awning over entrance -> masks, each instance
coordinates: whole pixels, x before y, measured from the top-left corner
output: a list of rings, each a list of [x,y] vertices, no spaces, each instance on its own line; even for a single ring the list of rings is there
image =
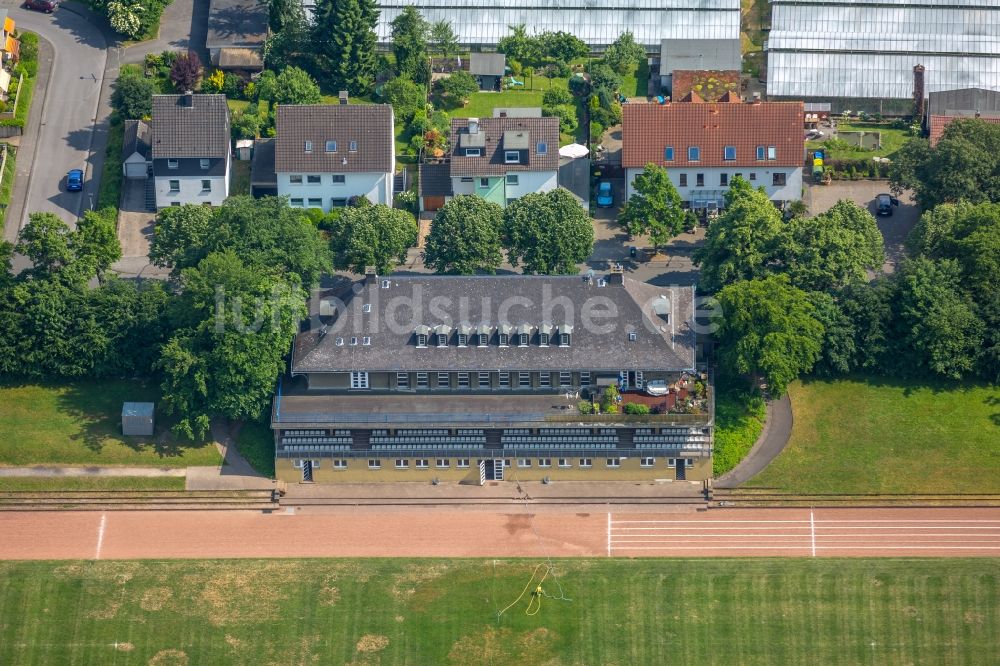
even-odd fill
[[[692,190],[690,193],[690,207],[693,209],[715,209],[724,207],[724,196],[725,190]]]

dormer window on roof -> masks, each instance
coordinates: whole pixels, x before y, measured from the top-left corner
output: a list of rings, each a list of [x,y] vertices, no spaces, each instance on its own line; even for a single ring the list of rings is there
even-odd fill
[[[337,152],[337,142],[334,140],[327,140],[325,144],[325,151],[329,153],[330,152]]]
[[[559,347],[569,347],[571,342],[572,329],[572,325],[563,325],[559,327]]]
[[[547,347],[550,341],[553,327],[550,323],[544,323],[539,326],[539,346],[543,347]]]
[[[507,324],[503,324],[498,327],[498,342],[500,347],[504,347],[508,346],[511,332],[512,332],[512,327]]]
[[[358,146],[357,141],[355,140],[351,140],[349,146],[349,152],[357,152]]]
[[[304,152],[309,153],[311,153],[313,149],[313,145],[312,141],[310,141],[306,140],[305,142],[304,140]]]
[[[523,347],[527,347],[529,343],[532,328],[530,324],[522,323],[517,328],[518,346]]]
[[[436,342],[438,347],[448,347],[448,339],[452,329],[448,326],[443,324],[436,327],[434,330]]]
[[[416,340],[416,347],[427,347],[428,336],[430,333],[430,328],[425,325],[420,325],[415,328],[414,332]]]
[[[736,160],[737,157],[736,148],[735,146],[724,146],[724,160]]]
[[[480,157],[482,153],[480,148],[465,148],[465,157]]]
[[[669,323],[670,319],[671,305],[670,299],[665,295],[662,294],[652,301],[652,309],[654,313],[665,322]]]
[[[520,163],[520,152],[516,150],[508,150],[504,152],[504,160],[506,164],[515,164]]]
[[[479,347],[486,347],[489,343],[491,328],[488,324],[481,324],[476,328],[476,333]]]
[[[688,146],[688,161],[700,161],[700,148],[697,146]]]
[[[457,341],[458,347],[466,347],[468,343],[469,335],[473,329],[469,326],[464,324],[458,327]]]
[[[536,153],[539,155],[547,155],[547,143],[543,142],[539,142],[536,146]]]

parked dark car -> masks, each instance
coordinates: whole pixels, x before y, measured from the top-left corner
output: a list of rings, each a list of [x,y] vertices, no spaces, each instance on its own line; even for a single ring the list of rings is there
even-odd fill
[[[899,200],[886,193],[878,194],[875,201],[877,214],[881,216],[892,216],[894,207],[899,205]]]
[[[79,169],[73,169],[68,172],[66,176],[66,187],[67,191],[81,191],[83,188],[83,171]]]
[[[51,13],[58,7],[58,3],[54,0],[25,0],[24,7],[31,10],[40,11],[47,13]]]

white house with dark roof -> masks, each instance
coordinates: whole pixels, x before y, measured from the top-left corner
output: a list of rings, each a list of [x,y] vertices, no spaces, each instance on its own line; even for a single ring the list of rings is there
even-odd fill
[[[231,163],[229,114],[225,94],[187,94],[180,95],[154,95],[150,125],[150,149],[153,168],[156,209],[186,204],[221,205],[228,196]]]
[[[291,207],[318,208],[327,213],[332,208],[345,207],[352,197],[367,197],[372,203],[391,205],[395,167],[393,111],[391,105],[348,105],[344,95],[339,105],[281,105],[277,108],[274,165],[279,196],[288,196]]]

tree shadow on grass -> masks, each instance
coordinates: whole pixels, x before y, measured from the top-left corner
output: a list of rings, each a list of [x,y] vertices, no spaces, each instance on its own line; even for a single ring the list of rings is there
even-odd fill
[[[989,396],[984,400],[984,404],[994,407],[1000,406],[1000,394],[993,396]],[[996,426],[1000,427],[1000,410],[998,412],[991,414],[989,418]]]
[[[209,439],[191,442],[178,439],[170,430],[176,420],[164,414],[159,405],[159,391],[154,383],[142,380],[109,380],[102,382],[78,382],[57,385],[63,389],[57,400],[57,406],[60,412],[70,416],[78,426],[77,431],[69,435],[70,440],[79,442],[92,452],[101,453],[107,440],[113,440],[138,453],[153,453],[160,458],[171,458],[181,456],[188,451],[212,445]],[[122,404],[127,401],[156,403],[154,435],[150,436],[122,436]]]

